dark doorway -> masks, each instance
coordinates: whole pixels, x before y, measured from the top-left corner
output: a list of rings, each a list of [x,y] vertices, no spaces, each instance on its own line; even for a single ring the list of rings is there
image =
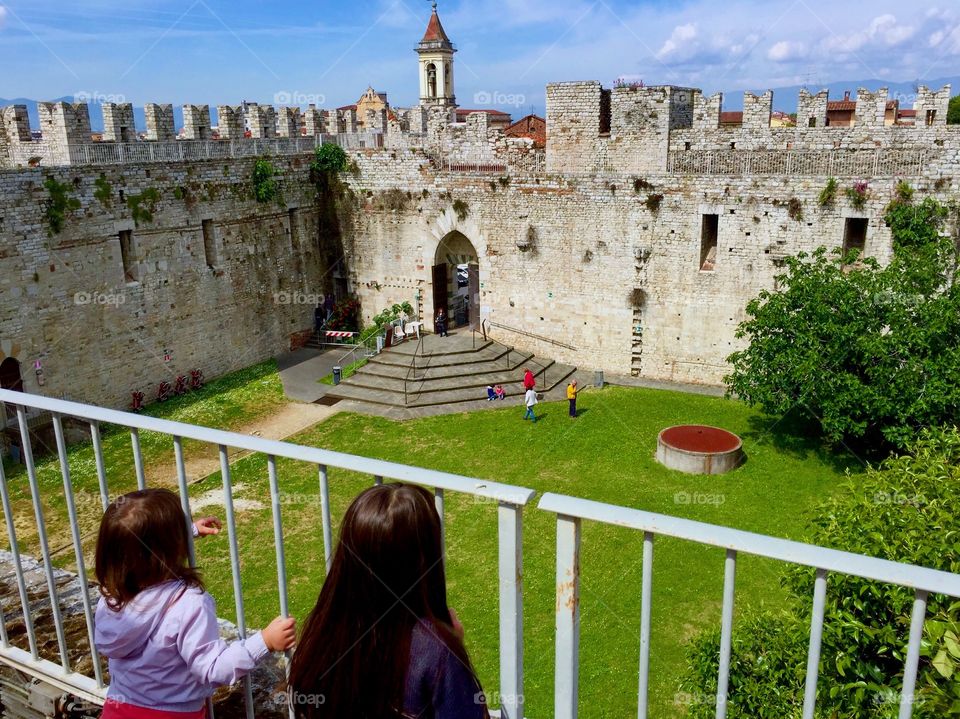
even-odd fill
[[[434,320],[441,309],[443,309],[445,315],[448,315],[448,282],[447,271],[448,265],[444,263],[433,266],[432,278],[434,313]],[[433,331],[437,331],[435,326]]]
[[[9,356],[0,363],[0,388],[23,392],[24,389],[20,362]]]
[[[479,330],[480,306],[479,264],[468,264],[468,303],[467,307],[468,311],[467,324],[471,330]]]

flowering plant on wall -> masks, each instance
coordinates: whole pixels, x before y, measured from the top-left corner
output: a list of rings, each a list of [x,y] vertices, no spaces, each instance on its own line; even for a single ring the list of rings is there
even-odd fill
[[[328,323],[328,329],[339,331],[359,331],[360,327],[360,302],[354,298],[348,298],[340,302],[336,303],[330,320]]]
[[[853,207],[858,210],[863,210],[869,195],[869,184],[865,181],[861,180],[846,189],[846,194]]]

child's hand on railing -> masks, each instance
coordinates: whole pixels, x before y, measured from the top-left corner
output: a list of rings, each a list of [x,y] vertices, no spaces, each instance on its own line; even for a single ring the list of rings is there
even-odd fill
[[[457,615],[456,611],[452,608],[449,609],[452,628],[455,635],[462,641],[464,640],[465,630]]]
[[[222,527],[220,520],[212,516],[198,519],[193,522],[195,537],[200,537],[219,534]]]
[[[291,617],[287,618],[280,616],[275,619],[261,632],[265,644],[270,651],[283,651],[293,648],[296,642],[296,620]]]

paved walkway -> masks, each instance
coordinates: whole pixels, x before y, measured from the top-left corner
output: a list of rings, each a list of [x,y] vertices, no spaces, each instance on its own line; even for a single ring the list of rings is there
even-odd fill
[[[725,395],[725,388],[721,386],[703,385],[675,382],[638,377],[605,373],[604,381],[608,384],[620,386],[635,387],[667,390],[708,396],[721,397]]]
[[[288,353],[277,358],[278,367],[285,394],[289,398],[302,402],[313,403],[325,396],[332,386],[319,383],[321,378],[331,374],[334,366],[340,363],[341,359],[352,350],[352,345],[341,348],[329,348],[325,349],[305,348]]]

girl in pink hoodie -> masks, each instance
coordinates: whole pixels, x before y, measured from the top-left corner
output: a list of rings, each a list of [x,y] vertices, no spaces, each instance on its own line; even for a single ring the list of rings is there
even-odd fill
[[[199,574],[188,565],[187,523],[178,496],[165,489],[147,489],[122,496],[109,506],[101,522],[96,551],[96,572],[101,594],[95,618],[95,642],[100,653],[108,658],[111,681],[102,719],[203,719],[206,701],[218,686],[234,684],[270,652],[290,649],[295,641],[295,619],[278,617],[263,631],[228,645],[219,636],[214,599],[205,591]],[[217,523],[205,520],[201,533],[216,533]]]

